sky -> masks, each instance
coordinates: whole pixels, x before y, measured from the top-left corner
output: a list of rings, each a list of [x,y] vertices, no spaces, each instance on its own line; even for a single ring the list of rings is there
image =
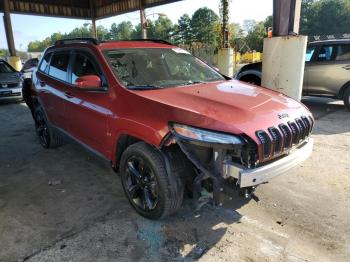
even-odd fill
[[[16,49],[26,51],[29,41],[41,40],[56,32],[67,33],[77,27],[83,26],[83,24],[90,21],[85,20],[45,17],[39,16],[17,15],[12,13],[11,20],[15,41]],[[148,19],[156,20],[158,15],[150,15],[153,13],[164,13],[173,23],[177,23],[178,19],[185,13],[192,15],[198,8],[205,7],[212,9],[215,13],[219,14],[219,0],[185,0],[157,7],[149,8],[145,10]],[[242,24],[244,20],[253,19],[257,21],[263,21],[267,16],[272,15],[272,0],[231,0],[230,7],[230,21]],[[113,22],[118,23],[124,21],[130,21],[135,25],[139,23],[140,16],[138,11],[129,13],[100,20],[97,21],[97,25],[102,25],[108,29]],[[0,48],[7,48],[7,45],[2,17],[0,20]],[[0,17],[4,14],[0,13]]]

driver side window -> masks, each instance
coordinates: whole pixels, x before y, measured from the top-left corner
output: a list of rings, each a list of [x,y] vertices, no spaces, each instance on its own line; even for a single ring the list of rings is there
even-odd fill
[[[80,77],[88,75],[93,75],[100,76],[99,72],[93,62],[88,56],[84,54],[79,53],[75,55],[74,61],[72,69],[71,79],[71,83],[74,84],[76,80]]]
[[[333,46],[321,46],[317,57],[317,61],[329,61],[333,60],[333,52],[334,50]]]

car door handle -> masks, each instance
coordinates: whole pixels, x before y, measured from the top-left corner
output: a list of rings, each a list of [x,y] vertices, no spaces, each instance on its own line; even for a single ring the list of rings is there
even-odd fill
[[[347,65],[343,67],[343,69],[348,70],[350,70],[350,65]]]
[[[73,94],[70,92],[65,92],[65,96],[68,98],[73,98]]]
[[[39,81],[40,86],[43,87],[47,84],[43,81]]]

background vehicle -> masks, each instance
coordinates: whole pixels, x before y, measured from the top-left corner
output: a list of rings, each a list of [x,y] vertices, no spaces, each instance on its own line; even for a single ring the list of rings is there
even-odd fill
[[[23,73],[24,79],[31,78],[32,76],[33,71],[37,68],[39,62],[38,58],[30,58],[32,59],[28,59],[24,64],[21,70],[22,75]]]
[[[5,61],[0,59],[0,99],[17,98],[22,98],[22,81],[23,81],[21,73],[16,71],[16,70]]]
[[[331,97],[337,99],[342,99],[347,108],[350,110],[350,40],[328,40],[324,41],[318,41],[310,43],[307,48],[303,89],[303,95]],[[257,85],[261,85],[261,79],[262,63],[256,63],[252,64],[246,65],[240,69],[235,78],[242,81],[253,83]]]
[[[123,188],[130,203],[139,214],[152,219],[162,218],[175,212],[181,205],[185,187],[189,189],[195,200],[199,200],[204,189],[212,194],[214,203],[218,205],[222,202],[223,195],[233,191],[243,192],[247,197],[259,185],[299,164],[312,153],[313,142],[309,137],[314,121],[308,109],[297,101],[270,90],[245,84],[234,80],[229,80],[188,52],[166,42],[153,40],[98,42],[94,39],[59,40],[53,47],[48,48],[34,74],[31,100],[36,129],[40,142],[44,148],[56,147],[62,144],[62,136],[70,137],[94,152],[110,161],[115,168],[119,168]]]

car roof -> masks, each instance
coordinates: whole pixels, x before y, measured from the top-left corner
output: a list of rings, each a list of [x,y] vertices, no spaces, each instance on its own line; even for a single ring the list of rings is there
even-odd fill
[[[323,40],[313,41],[309,43],[310,45],[313,44],[345,44],[343,43],[348,44],[350,44],[350,39],[330,39],[328,40]]]
[[[177,47],[168,42],[163,40],[151,39],[145,39],[123,40],[99,41],[93,38],[74,38],[72,39],[57,40],[53,47],[52,45],[49,49],[55,49],[57,48],[72,47],[93,46],[99,49],[103,50],[107,49],[124,48],[172,48]]]

